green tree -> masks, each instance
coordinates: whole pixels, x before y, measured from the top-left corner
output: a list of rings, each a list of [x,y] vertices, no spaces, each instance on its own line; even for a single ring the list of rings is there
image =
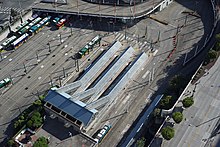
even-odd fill
[[[178,95],[179,94],[181,89],[184,88],[185,84],[186,86],[186,81],[183,76],[179,75],[175,75],[174,78],[173,76],[169,82],[169,85],[171,89],[172,90]]]
[[[28,128],[32,128],[33,126],[33,121],[31,120],[29,120],[26,125],[27,125]]]
[[[160,117],[161,115],[161,109],[157,108],[155,108],[153,112],[154,117]]]
[[[216,42],[213,50],[218,51],[220,50],[220,42]]]
[[[165,138],[167,140],[169,140],[174,137],[175,133],[174,129],[172,127],[168,126],[164,128],[163,128],[161,132],[161,133],[164,139]]]
[[[220,42],[220,34],[216,34],[216,36],[215,37],[217,42]]]
[[[42,118],[40,113],[38,112],[34,112],[31,118],[32,123],[33,122],[32,126],[35,128],[37,128],[41,126],[43,122],[43,118]]]
[[[163,97],[160,102],[160,107],[163,109],[169,109],[171,107],[172,97],[173,96],[168,96],[170,95]]]
[[[208,59],[212,60],[213,59],[217,58],[217,52],[216,51],[211,49],[210,51],[209,49],[208,55]]]
[[[172,115],[173,118],[176,123],[180,123],[183,119],[183,114],[180,112],[174,112]]]
[[[24,125],[25,121],[25,120],[20,119],[16,121],[15,120],[14,127],[15,129],[19,129]]]
[[[10,139],[7,143],[8,146],[11,147],[17,146],[15,144],[15,141],[12,139]]]
[[[41,137],[37,139],[37,140],[33,145],[33,147],[48,147],[48,143],[46,138],[45,137]]]
[[[39,98],[38,100],[35,100],[33,104],[36,106],[42,106],[42,102]]]
[[[182,102],[184,107],[187,108],[193,105],[194,103],[193,97],[189,97],[185,98]]]
[[[145,146],[145,142],[146,140],[143,136],[142,138],[138,139],[136,144],[137,146],[138,147],[144,147]]]

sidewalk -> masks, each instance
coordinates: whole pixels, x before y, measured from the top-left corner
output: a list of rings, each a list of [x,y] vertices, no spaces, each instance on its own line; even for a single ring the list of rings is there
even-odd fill
[[[0,35],[0,42],[7,37],[8,33],[9,33],[9,29],[7,29],[3,31]],[[32,15],[32,11],[30,11],[21,18],[23,18],[23,22],[24,21],[31,17]],[[12,30],[14,30],[17,26],[21,24],[21,23],[20,19],[16,21],[11,27]]]

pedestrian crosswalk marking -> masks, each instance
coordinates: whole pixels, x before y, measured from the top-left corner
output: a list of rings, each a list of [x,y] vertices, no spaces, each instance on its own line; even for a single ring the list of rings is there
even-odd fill
[[[137,47],[138,44],[138,48],[141,50],[145,48],[146,49],[150,49],[150,45],[147,41],[143,42],[138,42],[138,40],[130,37],[127,37],[125,38],[125,35],[119,32],[116,32],[115,35],[115,40],[122,42],[123,41],[126,39],[127,40],[129,41],[129,45],[134,47],[135,45]],[[135,35],[132,36],[135,37]]]
[[[8,7],[1,7],[0,9],[0,13],[10,14],[11,13],[11,9],[12,9],[20,13],[21,12],[24,10],[20,8]]]

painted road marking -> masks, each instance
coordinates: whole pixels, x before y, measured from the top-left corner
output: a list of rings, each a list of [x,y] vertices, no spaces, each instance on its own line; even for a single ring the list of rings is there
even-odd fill
[[[125,104],[128,100],[130,98],[131,94],[129,93],[122,102],[122,104]]]
[[[142,77],[144,80],[150,72],[148,69],[146,72]]]

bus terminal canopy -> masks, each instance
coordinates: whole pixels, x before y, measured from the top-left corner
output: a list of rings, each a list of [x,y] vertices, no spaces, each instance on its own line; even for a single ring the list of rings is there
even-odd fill
[[[89,124],[96,112],[95,111],[86,109],[85,106],[86,104],[82,103],[84,102],[77,101],[73,101],[61,94],[54,90],[50,90],[48,94],[44,100],[45,102],[50,104],[54,107],[55,107],[61,111],[64,112],[69,115],[73,118],[82,122],[84,126],[87,126]]]

